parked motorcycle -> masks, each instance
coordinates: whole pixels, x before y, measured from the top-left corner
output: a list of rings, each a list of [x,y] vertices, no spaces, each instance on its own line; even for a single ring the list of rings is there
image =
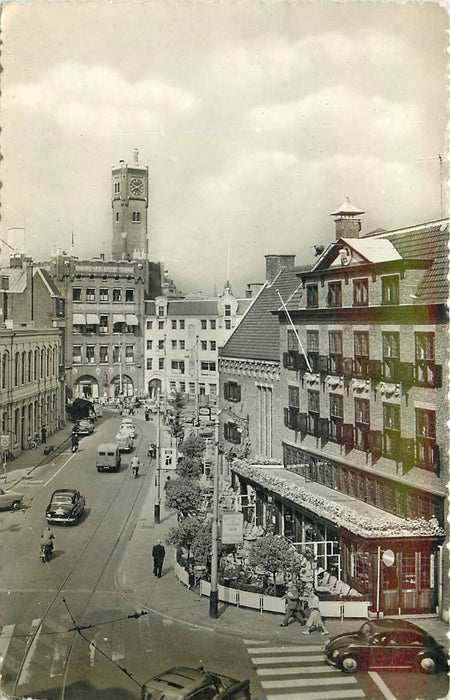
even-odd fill
[[[40,557],[41,559],[44,563],[49,561],[51,557],[52,550],[52,546],[51,545],[47,543],[48,544],[41,544],[40,553]]]

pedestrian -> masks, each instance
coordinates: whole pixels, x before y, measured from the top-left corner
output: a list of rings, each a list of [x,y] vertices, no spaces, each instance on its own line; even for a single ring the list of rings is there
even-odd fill
[[[165,549],[162,543],[161,539],[158,539],[157,544],[153,546],[152,553],[154,563],[153,570],[154,575],[160,578],[162,574],[162,570],[165,553]]]
[[[285,597],[286,605],[286,610],[284,619],[280,626],[287,626],[291,618],[297,619],[302,625],[305,623],[305,619],[303,611],[300,606],[300,595],[297,587],[292,581],[288,587]]]
[[[170,484],[171,479],[170,475],[168,475],[164,485],[164,490],[166,490],[168,485],[169,484]]]
[[[306,630],[301,633],[305,635],[310,634],[312,628],[321,628],[322,630],[321,634],[325,635],[329,634],[325,627],[319,608],[319,599],[315,591],[312,591],[309,596],[308,601],[308,609],[309,613],[308,618],[306,622]]]
[[[134,477],[137,478],[139,474],[140,462],[139,458],[135,455],[134,455],[131,460],[131,465]]]
[[[43,425],[41,428],[41,439],[43,444],[46,444],[47,431],[45,426]]]

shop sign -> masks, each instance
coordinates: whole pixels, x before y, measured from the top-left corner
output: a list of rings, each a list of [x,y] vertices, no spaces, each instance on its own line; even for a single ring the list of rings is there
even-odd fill
[[[230,512],[228,513],[222,513],[221,526],[221,540],[222,544],[243,544],[243,513]]]

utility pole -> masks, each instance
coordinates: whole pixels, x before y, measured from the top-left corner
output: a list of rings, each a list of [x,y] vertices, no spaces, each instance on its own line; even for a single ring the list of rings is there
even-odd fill
[[[156,434],[156,469],[155,474],[156,498],[154,508],[154,520],[156,524],[160,524],[160,505],[161,501],[160,474],[160,403],[160,391],[158,388],[157,393],[156,407],[157,409]]]
[[[210,618],[217,619],[218,615],[218,535],[219,513],[219,428],[220,424],[219,419],[220,411],[216,414],[215,423],[215,451],[213,487],[213,510],[212,533],[211,579],[210,601],[209,614]]]

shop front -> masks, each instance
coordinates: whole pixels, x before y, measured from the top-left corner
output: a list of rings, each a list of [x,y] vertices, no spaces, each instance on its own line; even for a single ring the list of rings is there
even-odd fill
[[[308,482],[305,478],[282,467],[250,465],[243,461],[235,461],[231,468],[234,485],[243,496],[251,496],[255,502],[255,524],[290,539],[296,546],[298,551],[307,554],[313,560],[315,571],[325,571],[334,586],[327,592],[349,595],[361,595],[370,599],[372,612],[376,614],[401,615],[416,613],[438,613],[440,606],[441,572],[443,533],[434,518],[429,521],[403,519],[315,482]]]

